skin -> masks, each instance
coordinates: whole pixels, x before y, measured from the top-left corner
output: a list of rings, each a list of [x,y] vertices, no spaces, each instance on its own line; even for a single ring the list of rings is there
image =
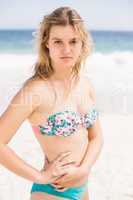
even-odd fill
[[[41,124],[45,124],[48,116],[50,114],[60,110],[64,110],[66,105],[71,108],[76,112],[85,113],[89,110],[93,102],[91,86],[87,78],[81,77],[66,100],[64,99],[66,89],[69,89],[71,70],[80,55],[82,48],[82,43],[77,34],[72,27],[69,25],[65,27],[61,26],[54,26],[51,28],[49,40],[47,44],[54,69],[55,69],[55,73],[49,80],[45,81],[38,79],[28,83],[17,93],[6,110],[2,115],[0,119],[0,163],[13,172],[20,176],[37,183],[49,183],[54,184],[58,183],[58,187],[61,186],[64,188],[79,186],[83,184],[89,175],[90,169],[87,167],[92,165],[92,162],[95,152],[92,151],[92,141],[96,142],[93,149],[97,149],[98,143],[101,139],[101,133],[98,119],[92,129],[88,130],[82,127],[73,135],[65,138],[53,136],[54,137],[48,137],[44,135],[34,133],[49,163],[46,168],[39,171],[26,163],[12,150],[7,145],[25,119],[28,119],[31,126]],[[36,192],[31,195],[31,200],[46,200],[51,199],[51,195]],[[54,86],[57,96],[57,100],[53,108],[53,102],[55,101],[51,84]],[[62,199],[57,197],[52,196],[52,200]],[[76,44],[72,44],[75,38],[78,38]],[[87,193],[85,193],[84,200],[89,197]],[[64,155],[64,152],[68,152],[72,152],[68,155]],[[57,177],[53,177],[53,173],[56,173]],[[87,150],[90,145],[90,152]],[[87,160],[83,157],[87,155]],[[61,42],[57,42],[57,38]],[[62,161],[58,162],[59,158]],[[53,40],[53,36],[56,40]],[[86,152],[89,152],[88,156]]]
[[[56,71],[56,72],[54,75],[54,81],[59,79],[64,81],[66,76],[67,80],[68,78],[71,74],[71,69],[75,64],[79,57],[81,53],[82,47],[82,42],[79,35],[70,24],[66,26],[52,26],[50,31],[48,43],[47,41],[47,48],[49,49],[49,53],[52,63],[52,65]],[[57,73],[60,72],[60,75]]]
[[[62,26],[53,26],[51,29],[48,44],[47,42],[47,47],[49,50],[51,60],[55,70],[56,71],[54,75],[51,79],[52,83],[56,90],[58,100],[55,109],[52,110],[52,114],[60,109],[60,105],[63,101],[62,102],[64,91],[69,83],[69,77],[71,74],[71,69],[79,57],[81,53],[82,49],[82,42],[78,34],[74,30],[72,26],[69,25],[64,27]],[[60,192],[70,187],[74,187],[82,185],[87,179],[89,172],[87,169],[82,168],[82,164],[80,167],[80,163],[84,155],[88,145],[88,131],[82,128],[75,135],[70,138],[68,137],[63,140],[60,138],[53,137],[51,138],[43,136],[40,134],[36,135],[36,136],[42,147],[49,162],[49,163],[54,159],[55,155],[61,154],[60,152],[69,150],[72,152],[71,155],[70,160],[76,162],[72,165],[67,166],[67,174],[64,178],[60,178],[53,183],[53,187],[54,185]],[[81,111],[85,112],[85,111],[89,110],[90,106],[93,104],[93,100],[89,94],[91,90],[89,81],[84,77],[83,79],[82,76],[77,86],[73,91],[73,93],[69,95],[68,102],[74,102],[73,107],[74,109],[77,96],[78,96],[79,103],[75,106],[79,106]],[[46,113],[46,106],[49,112],[52,102],[51,98],[52,94],[45,87],[46,94],[47,92],[47,97],[51,97],[47,101],[47,105],[45,105],[43,100],[43,105],[39,110]],[[88,190],[84,195],[83,200],[89,199]],[[35,124],[36,122],[31,118],[31,124]],[[52,143],[54,146],[53,150],[51,150]],[[80,149],[78,147],[80,141]],[[34,119],[37,118],[34,114]],[[63,104],[61,107],[63,111]],[[75,149],[78,149],[77,151],[75,153]],[[43,192],[42,197],[45,195]],[[68,144],[73,144],[71,145],[68,146]],[[36,115],[38,119],[38,114]],[[74,143],[78,145],[73,145]],[[43,122],[45,122],[45,118]],[[54,197],[51,198],[54,199]],[[38,198],[35,199],[38,200]]]

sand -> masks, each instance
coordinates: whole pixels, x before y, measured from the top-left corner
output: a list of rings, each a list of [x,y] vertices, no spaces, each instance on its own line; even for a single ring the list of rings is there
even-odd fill
[[[90,199],[97,200],[129,200],[133,198],[133,193],[132,189],[133,185],[133,160],[132,156],[133,148],[132,144],[133,138],[133,115],[104,114],[101,113],[100,118],[101,125],[104,138],[104,145],[101,153],[98,159],[94,165],[92,169],[91,173],[89,177],[88,189],[90,194]],[[40,169],[43,162],[42,156],[43,156],[41,149],[36,139],[33,135],[33,133],[28,121],[25,121],[19,129],[9,144],[10,147],[22,158],[28,163],[37,168]],[[17,200],[28,200],[30,194],[31,182],[27,180],[17,176],[11,172],[1,166],[0,169],[0,200],[10,200],[8,199]]]
[[[93,167],[89,179],[88,188],[90,195],[90,200],[129,200],[133,199],[133,160],[132,156],[133,148],[132,144],[133,138],[133,108],[132,103],[133,91],[132,76],[133,72],[132,63],[132,53],[115,53],[108,55],[95,54],[88,63],[88,69],[86,73],[89,74],[95,87],[97,98],[97,103],[100,113],[100,118],[104,139],[104,145],[101,154]],[[35,60],[34,55],[23,55],[19,56],[13,55],[0,55],[1,60],[0,75],[0,97],[1,101],[0,106],[0,114],[4,111],[11,99],[24,81],[24,79],[28,77],[31,72],[31,67]],[[34,167],[40,169],[43,162],[43,155],[41,149],[34,136],[28,121],[25,121],[21,126],[9,144],[10,147],[23,159]],[[0,165],[0,200],[29,200],[31,184],[31,182],[14,174]]]

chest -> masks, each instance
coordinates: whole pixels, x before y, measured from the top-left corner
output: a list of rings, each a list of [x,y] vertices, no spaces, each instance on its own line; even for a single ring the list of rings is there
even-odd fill
[[[54,97],[56,98],[49,97],[45,103],[45,101],[41,103],[41,104],[36,111],[32,113],[32,114],[29,118],[30,122],[35,125],[45,123],[47,120],[48,116],[52,114],[57,112],[61,112],[65,110],[69,110],[73,111],[82,115],[86,113],[90,108],[92,104],[91,100],[88,95],[84,92],[80,90],[78,90],[78,91],[70,95],[69,96],[66,100],[61,99],[59,96]]]
[[[67,98],[64,98],[60,91],[56,91],[56,96],[54,93],[50,93],[47,95],[42,95],[42,100],[40,106],[33,112],[29,118],[29,121],[33,124],[35,125],[40,124],[44,124],[47,120],[48,116],[54,113],[59,112],[66,110],[71,110],[82,115],[88,111],[92,104],[92,102],[89,96],[89,91],[87,91],[85,90],[85,86],[82,85],[74,90],[73,92],[69,94]]]

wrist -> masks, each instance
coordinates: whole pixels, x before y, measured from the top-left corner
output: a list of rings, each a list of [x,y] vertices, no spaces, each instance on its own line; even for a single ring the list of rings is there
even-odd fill
[[[35,182],[39,184],[48,184],[48,179],[44,171],[40,171],[40,173],[38,170],[38,174],[37,174]]]
[[[42,183],[42,176],[41,172],[38,171],[35,177],[35,178],[34,182],[38,183]]]

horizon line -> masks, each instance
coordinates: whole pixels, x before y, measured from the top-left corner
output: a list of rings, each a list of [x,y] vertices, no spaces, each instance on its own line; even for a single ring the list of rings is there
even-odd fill
[[[94,29],[89,29],[89,31],[108,31],[123,32],[133,32],[133,29],[131,29],[129,30],[130,29],[124,30],[126,29],[122,30],[124,29],[106,29],[102,28],[104,29],[100,28],[101,29],[96,29],[92,28]],[[0,31],[20,31],[18,30],[23,31],[32,31],[33,29],[33,31],[37,29],[35,28],[0,28]]]

